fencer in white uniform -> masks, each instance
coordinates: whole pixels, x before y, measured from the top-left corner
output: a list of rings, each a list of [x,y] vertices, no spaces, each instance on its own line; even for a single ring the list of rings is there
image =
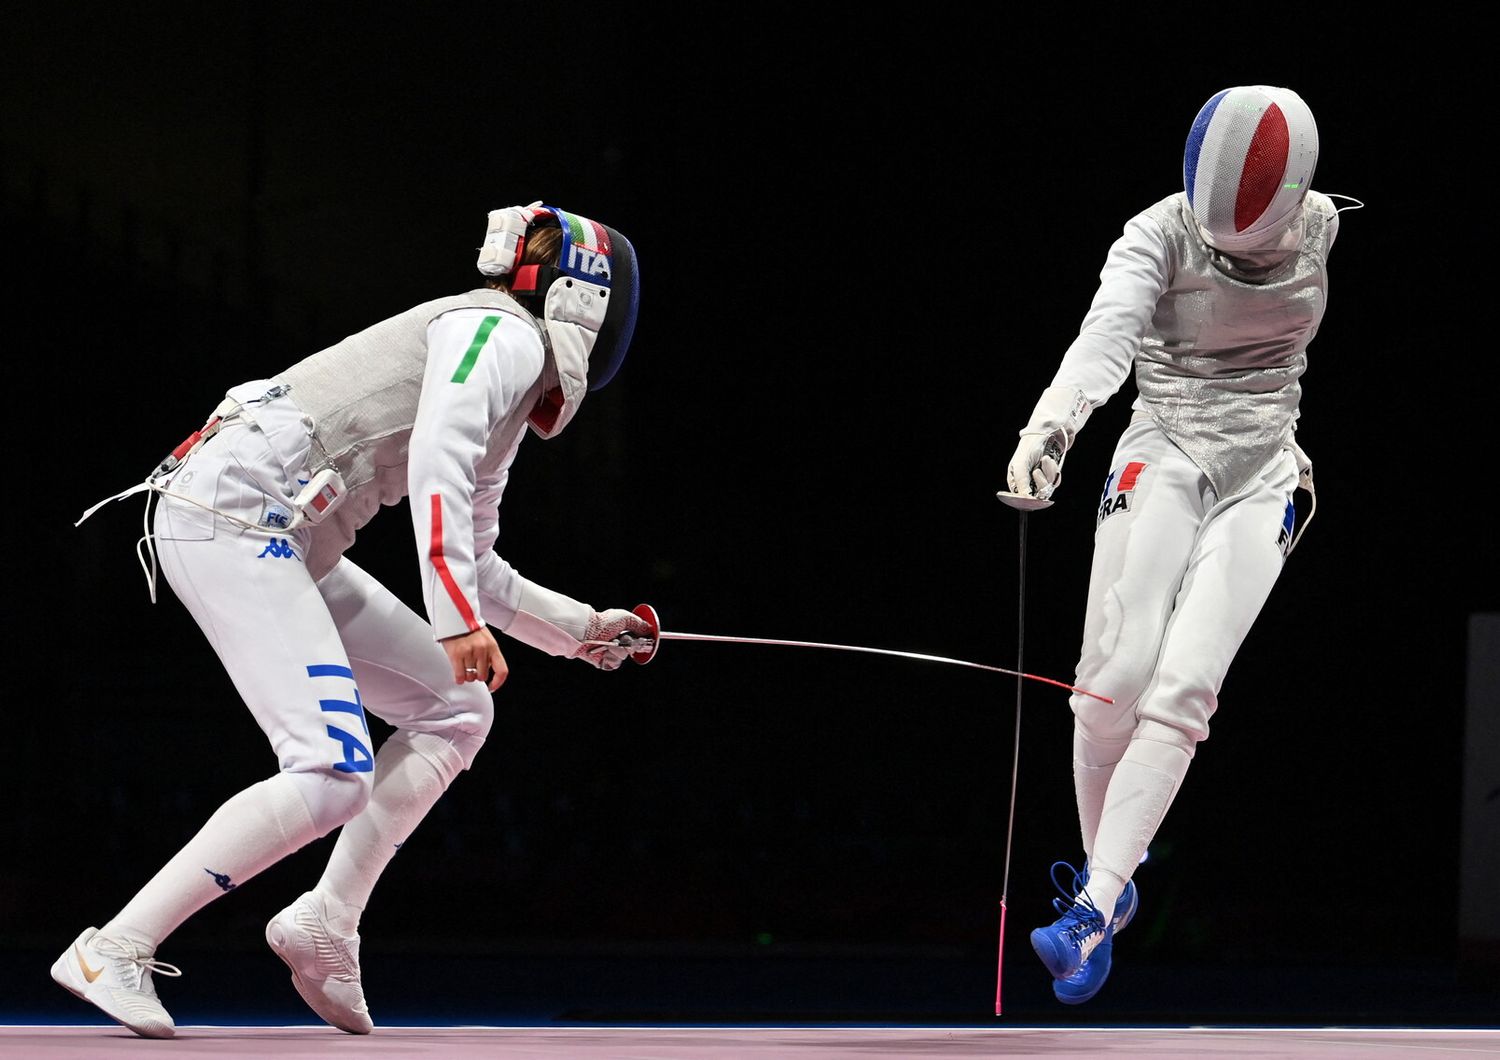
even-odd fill
[[[1076,683],[1114,700],[1075,695],[1072,763],[1085,867],[1054,863],[1059,920],[1031,933],[1032,944],[1052,975],[1057,999],[1075,1004],[1093,998],[1111,969],[1113,936],[1128,923],[1139,901],[1132,878],[1209,729],[1227,669],[1274,585],[1296,537],[1296,487],[1312,488],[1311,463],[1295,441],[1302,378],[1328,300],[1327,259],[1339,227],[1332,199],[1310,188],[1318,152],[1318,131],[1306,102],[1286,87],[1239,86],[1216,93],[1191,124],[1184,159],[1184,187],[1130,219],[1108,253],[1091,306],[1025,428],[1006,472],[1010,494],[1046,502],[1059,485],[1065,455],[1092,413],[1118,392],[1133,371],[1137,394],[1103,482]]]
[[[84,930],[52,967],[55,980],[142,1036],[172,1037],[175,1026],[154,992],[153,974],[180,974],[154,957],[159,944],[194,912],[321,835],[342,827],[322,880],[268,923],[266,940],[290,968],[297,991],[324,1020],[354,1034],[372,1030],[358,962],[358,918],[386,864],[460,772],[472,765],[492,722],[492,697],[508,670],[490,626],[546,652],[614,670],[627,655],[609,643],[624,632],[649,634],[651,626],[624,608],[602,611],[529,581],[495,553],[501,495],[526,432],[552,438],[568,424],[587,391],[602,387],[618,370],[634,331],[639,288],[634,248],[619,231],[540,202],[492,212],[478,264],[486,285],[416,306],[349,337],[278,374],[232,387],[210,419],[136,488],[156,510],[148,544],[166,580],[204,632],[274,750],[277,773],[230,798],[166,866],[103,926]],[[357,533],[380,509],[408,498],[427,616],[420,616],[345,555]],[[366,710],[396,727],[377,750],[370,739]]]

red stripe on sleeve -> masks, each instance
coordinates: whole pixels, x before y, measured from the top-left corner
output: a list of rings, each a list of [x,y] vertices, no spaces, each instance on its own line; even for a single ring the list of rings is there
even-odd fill
[[[431,497],[431,537],[429,549],[429,556],[451,600],[471,632],[480,628],[472,609],[457,585],[447,565],[443,550],[442,517],[441,496],[434,493]]]
[[[1147,466],[1144,462],[1131,462],[1126,465],[1117,488],[1118,493],[1132,491],[1139,476]]]

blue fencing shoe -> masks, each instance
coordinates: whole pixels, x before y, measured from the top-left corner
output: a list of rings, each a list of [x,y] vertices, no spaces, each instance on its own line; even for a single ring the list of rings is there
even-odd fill
[[[1100,991],[1111,970],[1113,937],[1128,925],[1138,908],[1138,892],[1134,881],[1129,881],[1115,905],[1108,939],[1098,944],[1074,975],[1054,980],[1053,989],[1056,998],[1066,1004],[1080,1004],[1089,1000]],[[1086,884],[1086,874],[1082,882]]]
[[[1051,925],[1033,930],[1030,935],[1032,947],[1054,978],[1060,980],[1075,975],[1100,945],[1110,942],[1113,933],[1112,920],[1108,922],[1083,891],[1083,877],[1068,863],[1059,861],[1052,865],[1051,873],[1054,884],[1063,896],[1052,901],[1055,910],[1061,914]],[[1061,867],[1071,876],[1071,884],[1065,887],[1057,875]]]

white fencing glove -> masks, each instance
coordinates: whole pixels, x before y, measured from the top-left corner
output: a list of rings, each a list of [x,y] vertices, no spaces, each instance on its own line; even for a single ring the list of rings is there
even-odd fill
[[[602,670],[615,671],[632,653],[632,649],[614,643],[622,633],[650,637],[654,633],[649,623],[627,610],[615,609],[598,612],[588,605],[522,578],[520,599],[515,616],[503,630],[507,635],[554,656],[581,659]]]
[[[1046,500],[1050,498],[1060,484],[1063,461],[1077,434],[1087,420],[1092,410],[1083,392],[1071,387],[1052,386],[1043,392],[1026,426],[1020,433],[1020,441],[1007,467],[1007,482],[1012,493]]]
[[[617,643],[622,634],[629,634],[635,638],[652,638],[656,633],[649,624],[631,611],[619,608],[593,613],[585,638],[586,642],[577,656],[604,670],[613,671],[634,653],[641,650],[639,646],[628,648]]]

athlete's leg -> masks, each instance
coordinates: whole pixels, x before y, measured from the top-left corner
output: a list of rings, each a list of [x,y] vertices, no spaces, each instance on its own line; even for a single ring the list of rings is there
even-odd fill
[[[1072,1004],[1092,997],[1107,974],[1113,929],[1126,925],[1135,907],[1135,895],[1116,892],[1106,901],[1075,900],[1080,890],[1094,891],[1094,850],[1108,791],[1137,726],[1137,708],[1151,677],[1183,575],[1207,504],[1207,481],[1192,462],[1146,417],[1137,417],[1120,436],[1100,500],[1083,641],[1076,683],[1110,697],[1113,703],[1075,694],[1070,700],[1075,717],[1073,756],[1075,796],[1086,867],[1074,877],[1053,875],[1063,897],[1054,903],[1061,917],[1031,933],[1030,940],[1042,962],[1065,989],[1057,995]]]
[[[371,576],[346,559],[319,582],[371,712],[398,727],[376,754],[372,797],[365,809],[343,826],[321,881],[270,920],[266,940],[290,968],[295,987],[311,1008],[330,1024],[351,1033],[369,1033],[374,1025],[363,993],[359,954],[358,922],[381,873],[461,770],[472,764],[494,716],[491,694],[483,683],[454,684],[447,655],[434,640],[429,625]]]
[[[1082,844],[1086,857],[1091,857],[1109,783],[1137,727],[1137,706],[1154,670],[1171,613],[1210,496],[1207,481],[1193,463],[1147,418],[1133,421],[1118,441],[1100,501],[1077,684],[1114,699],[1112,705],[1076,693],[1070,700],[1075,718],[1073,773]]]
[[[369,805],[343,828],[317,891],[337,902],[331,910],[341,931],[352,932],[381,872],[460,772],[472,764],[493,722],[493,696],[482,682],[455,685],[447,655],[434,640],[430,625],[365,571],[346,559],[319,583],[371,712],[398,727],[377,752],[373,793]]]
[[[169,970],[154,959],[156,947],[191,914],[358,812],[368,800],[373,759],[358,690],[332,618],[302,560],[303,537],[250,528],[202,509],[193,500],[255,525],[268,513],[276,524],[275,506],[289,494],[282,462],[273,455],[259,429],[239,424],[219,434],[181,467],[168,488],[192,500],[164,497],[156,510],[156,544],[163,575],[204,632],[272,746],[280,772],[229,798],[173,858],[100,930],[87,929],[53,967],[54,979],[143,1036],[172,1037],[174,1025],[156,997],[151,974]],[[282,409],[279,418],[289,420],[296,412]],[[267,425],[278,418],[278,410],[269,410]]]
[[[1215,504],[1204,523],[1180,589],[1153,678],[1138,704],[1139,724],[1111,780],[1094,847],[1089,894],[1100,902],[1114,901],[1140,861],[1178,791],[1199,742],[1207,738],[1219,692],[1230,665],[1281,572],[1290,533],[1284,527],[1296,482],[1296,467],[1290,453],[1282,453],[1244,492]]]
[[[193,912],[354,815],[368,800],[373,762],[358,688],[332,618],[303,562],[300,538],[249,530],[168,497],[157,507],[157,547],[163,575],[204,632],[271,745],[279,772],[229,798],[191,839],[102,930],[107,935],[129,937],[149,953]],[[242,428],[221,445],[188,461],[201,493],[232,514],[259,516],[259,488],[238,465],[256,454],[249,428]],[[193,490],[194,482],[182,483],[180,473],[174,490]]]

